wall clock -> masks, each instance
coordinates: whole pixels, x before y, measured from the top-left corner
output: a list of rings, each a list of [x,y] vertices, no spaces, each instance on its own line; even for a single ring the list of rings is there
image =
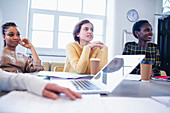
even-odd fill
[[[127,18],[130,22],[134,22],[138,20],[139,19],[139,15],[137,11],[134,9],[132,9],[128,11],[127,14]]]

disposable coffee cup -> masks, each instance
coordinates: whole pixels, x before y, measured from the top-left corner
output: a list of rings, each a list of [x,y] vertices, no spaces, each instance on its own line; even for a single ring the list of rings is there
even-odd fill
[[[96,75],[98,73],[99,69],[100,59],[98,58],[91,58],[90,61],[90,71],[91,75]]]
[[[141,62],[140,65],[141,81],[144,81],[149,82],[150,80],[152,69],[152,62],[150,61],[145,61],[145,60]]]

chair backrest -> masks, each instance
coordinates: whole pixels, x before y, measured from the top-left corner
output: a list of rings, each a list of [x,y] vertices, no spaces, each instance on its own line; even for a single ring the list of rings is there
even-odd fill
[[[51,62],[51,71],[63,72],[64,68],[64,64],[66,63],[63,62]]]
[[[132,30],[128,30],[124,29],[123,32],[123,37],[122,44],[123,42],[122,46],[124,49],[124,45],[128,42],[133,42],[131,41],[139,42],[137,41],[139,40],[134,37],[132,32],[130,31]]]
[[[42,62],[43,65],[45,69],[43,70],[45,71],[49,71],[49,69],[50,63],[48,62]]]

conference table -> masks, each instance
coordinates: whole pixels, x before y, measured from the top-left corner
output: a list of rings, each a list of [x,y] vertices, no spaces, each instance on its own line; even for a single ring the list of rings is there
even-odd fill
[[[160,81],[150,80],[150,82],[144,82],[137,80],[126,80],[126,79],[122,81],[118,87],[116,87],[116,89],[110,94],[107,96],[111,96],[128,97],[143,97],[160,96],[170,96],[170,82]]]
[[[137,113],[135,112],[142,113],[146,112],[155,113],[169,113],[170,111],[170,106],[168,107],[165,105],[160,103],[153,100],[153,96],[168,96],[168,97],[170,101],[170,82],[154,80],[150,80],[149,82],[145,82],[138,80],[140,79],[140,75],[130,75],[130,80],[128,77],[123,80],[112,92],[112,93],[105,95],[92,95],[85,98],[83,97],[82,101],[78,99],[77,103],[68,101],[69,100],[58,99],[58,101],[47,100],[38,96],[38,97],[29,93],[25,92],[17,92],[9,93],[10,95],[15,94],[16,97],[10,96],[9,97],[8,92],[0,92],[1,97],[5,97],[1,95],[7,95],[8,94],[8,98],[0,98],[0,103],[2,106],[4,102],[1,102],[7,99],[8,101],[4,104],[9,105],[16,102],[20,104],[24,103],[28,106],[32,107],[32,109],[35,113],[36,110],[40,112],[44,112],[48,111],[48,109],[55,111],[57,108],[57,111],[62,109],[63,113],[66,112],[70,111],[70,113],[74,113],[78,110],[83,111],[80,113],[84,113],[87,112],[86,107],[89,107],[88,112],[91,113],[97,112],[100,113],[113,113],[114,111],[117,113]],[[20,110],[16,108],[20,108],[21,105],[16,104],[14,107],[10,105],[10,109],[2,107],[0,110],[4,109],[4,111],[15,111],[19,110],[20,112],[23,111],[29,111],[28,107],[25,107]],[[64,109],[64,105],[68,107],[68,109]],[[32,75],[37,76],[37,72]],[[33,104],[36,104],[37,106],[36,108]],[[16,98],[19,98],[19,100],[14,99]],[[27,99],[33,99],[28,101]],[[44,105],[44,108],[40,107]],[[80,106],[78,107],[73,107],[75,106]],[[147,108],[145,109],[140,109],[142,108]],[[60,106],[61,107],[56,107],[56,106]],[[22,98],[21,100],[20,98],[21,96]],[[31,101],[32,104],[30,104]],[[46,107],[49,106],[48,108]],[[45,111],[42,110],[44,109]]]
[[[170,82],[165,81],[151,80],[148,82],[143,82],[139,80],[135,79],[136,80],[130,79],[124,79],[112,92],[112,93],[107,95],[103,95],[101,96],[117,97],[115,96],[122,97],[143,97],[160,96],[170,96]],[[0,96],[1,96],[8,93],[9,92],[0,92]],[[131,76],[141,76],[139,75],[128,75]],[[37,74],[37,72],[32,75],[36,76]]]
[[[103,95],[101,96],[114,97],[148,97],[146,98],[153,96],[170,96],[170,82],[166,81],[156,80],[151,79],[149,82],[144,81],[140,81],[141,76],[139,75],[133,74],[129,74],[117,87],[113,90],[111,94]],[[88,77],[84,76],[86,77],[82,77],[83,80],[83,78],[88,79],[93,77]],[[37,76],[37,73],[32,74],[36,76]]]

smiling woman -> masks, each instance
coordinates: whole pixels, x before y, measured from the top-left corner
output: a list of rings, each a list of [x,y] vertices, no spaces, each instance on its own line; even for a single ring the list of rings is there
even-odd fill
[[[2,58],[0,62],[0,68],[1,68],[6,71],[10,72],[14,72],[16,73],[20,72],[25,73],[39,71],[44,69],[42,65],[41,64],[41,60],[39,60],[39,58],[35,50],[33,45],[31,44],[29,40],[25,38],[23,39],[20,38],[20,33],[18,29],[17,28],[16,24],[12,22],[9,22],[2,25],[2,29],[3,37],[5,44],[3,51]],[[22,46],[31,50],[33,57],[34,58],[30,57],[32,56],[28,57],[21,53],[17,53],[16,50],[16,46],[17,48],[18,44],[22,45]]]
[[[152,31],[152,27],[148,21],[146,20],[139,20],[141,21],[137,21],[133,26],[133,30],[132,31],[134,36],[138,39],[138,43],[134,42],[127,42],[125,45],[124,52],[123,50],[123,55],[134,55],[143,54],[145,55],[145,59],[143,60],[148,60],[152,62],[153,66],[152,71],[152,76],[155,76],[160,75],[160,57],[159,50],[157,45],[153,43],[148,43],[148,41],[151,41],[153,35]],[[140,65],[139,65],[131,72],[134,74],[140,74]]]

